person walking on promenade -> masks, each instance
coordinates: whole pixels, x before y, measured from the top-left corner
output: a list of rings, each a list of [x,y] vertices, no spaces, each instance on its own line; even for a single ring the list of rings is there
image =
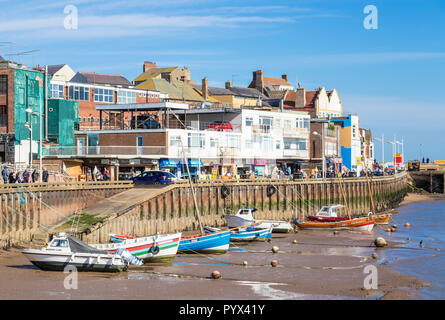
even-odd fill
[[[9,181],[10,185],[12,183],[16,183],[16,175],[15,170],[12,170],[9,174]]]
[[[42,182],[46,182],[44,183],[48,182],[48,179],[49,175],[47,170],[44,166],[42,174]]]
[[[24,181],[22,172],[21,171],[17,173],[17,177],[16,179],[17,183],[23,183]]]
[[[31,176],[32,178],[32,182],[35,183],[39,182],[39,174],[37,170],[35,168]]]
[[[6,166],[4,166],[2,170],[2,177],[5,185],[6,183],[7,185],[8,181],[9,172]]]
[[[26,168],[25,171],[23,173],[23,183],[29,183],[30,181],[30,174],[28,170]]]

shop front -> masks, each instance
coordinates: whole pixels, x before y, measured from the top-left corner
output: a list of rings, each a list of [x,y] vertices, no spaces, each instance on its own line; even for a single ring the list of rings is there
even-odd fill
[[[181,164],[180,160],[167,158],[169,159],[164,158],[159,160],[159,170],[166,171],[167,171],[173,174],[178,177],[182,176],[181,169]]]

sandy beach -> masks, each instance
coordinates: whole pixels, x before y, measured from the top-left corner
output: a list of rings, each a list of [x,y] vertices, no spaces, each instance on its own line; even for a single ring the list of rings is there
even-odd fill
[[[304,231],[288,234],[274,234],[271,242],[242,243],[231,245],[231,251],[223,255],[178,255],[170,265],[131,267],[128,272],[116,274],[98,273],[78,273],[78,289],[64,289],[64,280],[67,275],[62,272],[48,272],[37,269],[21,254],[20,249],[11,249],[7,251],[0,251],[0,299],[141,299],[158,300],[175,299],[179,300],[226,299],[233,300],[256,299],[403,299],[415,297],[417,289],[421,288],[426,284],[417,279],[397,273],[382,261],[373,259],[370,255],[389,249],[376,249],[373,244],[375,234],[365,234],[342,231],[337,235],[327,231]],[[377,266],[378,274],[378,290],[364,290],[365,267],[371,264]],[[214,270],[221,271],[222,279],[214,280],[209,277]],[[272,253],[271,246],[279,246],[279,253]],[[271,267],[270,262],[274,259],[278,261],[278,267]],[[389,248],[398,244],[390,243]],[[247,260],[247,266],[242,265]]]
[[[423,193],[408,193],[408,194],[400,204],[399,206],[406,205],[412,203],[430,201],[441,200],[445,200],[445,195],[443,194],[433,194],[425,192],[421,192]]]

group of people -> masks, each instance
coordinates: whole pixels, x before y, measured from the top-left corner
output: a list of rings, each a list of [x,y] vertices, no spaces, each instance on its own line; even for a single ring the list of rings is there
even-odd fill
[[[98,170],[96,166],[92,171],[88,166],[87,173],[87,180],[92,181],[109,181],[111,178],[111,176],[110,171],[106,168],[101,169],[103,170]]]
[[[31,174],[31,170],[26,169],[23,171],[18,171],[17,173],[15,169],[10,170],[5,165],[1,172],[2,178],[4,184],[19,183],[33,183],[40,182],[39,177],[39,171],[36,169],[34,169]],[[42,182],[48,182],[49,173],[44,167],[42,170]]]

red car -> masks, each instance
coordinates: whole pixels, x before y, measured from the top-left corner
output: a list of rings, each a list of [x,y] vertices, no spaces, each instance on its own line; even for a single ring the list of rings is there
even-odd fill
[[[229,121],[215,121],[209,125],[207,129],[211,129],[217,131],[231,131],[234,129]]]

